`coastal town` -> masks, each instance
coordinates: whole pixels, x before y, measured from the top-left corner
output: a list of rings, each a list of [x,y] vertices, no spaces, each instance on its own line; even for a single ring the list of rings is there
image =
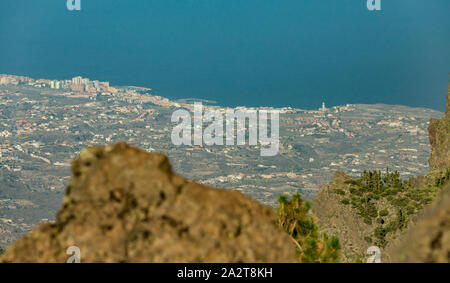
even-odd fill
[[[123,141],[150,152],[159,152],[168,155],[175,173],[214,187],[238,190],[266,205],[275,206],[279,195],[300,192],[306,199],[312,199],[323,184],[328,183],[336,171],[343,171],[352,176],[359,176],[361,168],[381,170],[399,170],[403,179],[428,172],[427,159],[430,153],[427,129],[429,118],[440,117],[443,113],[432,109],[380,104],[371,105],[355,104],[327,107],[326,102],[314,109],[278,108],[280,115],[279,154],[269,157],[260,157],[260,148],[252,145],[215,146],[174,146],[170,137],[173,124],[170,117],[176,109],[193,110],[193,102],[189,100],[179,100],[153,95],[150,88],[131,86],[113,86],[108,82],[87,79],[80,76],[65,80],[35,79],[23,76],[1,74],[0,79],[0,152],[0,246],[5,246],[43,221],[52,221],[56,210],[60,207],[63,196],[71,176],[71,161],[88,145],[102,145]],[[261,107],[228,107],[205,102],[204,110],[214,109],[223,112],[227,110],[259,110]]]

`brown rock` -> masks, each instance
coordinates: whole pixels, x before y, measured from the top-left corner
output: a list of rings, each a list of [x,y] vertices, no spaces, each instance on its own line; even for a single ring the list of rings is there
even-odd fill
[[[431,262],[450,263],[450,184],[442,190],[431,206],[426,208],[417,223],[413,223],[406,234],[403,235],[387,248],[386,254],[391,255],[390,261],[395,262]]]
[[[426,208],[424,212],[412,216],[405,231],[400,231],[395,235],[389,234],[385,237],[389,244],[382,251],[382,262],[450,262],[450,185],[446,186],[433,202],[431,206]],[[318,218],[320,230],[338,236],[342,244],[343,261],[351,261],[358,257],[363,258],[366,254],[366,250],[371,244],[365,241],[366,237],[372,236],[376,223],[369,225],[363,222],[361,217],[350,206],[340,203],[338,194],[334,193],[337,189],[349,189],[345,181],[351,178],[342,172],[337,172],[332,181],[321,189],[313,202],[313,213]],[[429,135],[432,153],[429,162],[431,170],[426,176],[418,176],[409,180],[411,185],[416,188],[435,186],[436,178],[441,178],[450,166],[450,81],[447,96],[446,114],[440,119],[431,119],[429,127]]]
[[[356,258],[363,256],[368,246],[367,242],[364,240],[364,236],[368,236],[373,231],[373,227],[363,222],[363,218],[359,217],[353,209],[348,205],[343,205],[334,191],[337,189],[347,190],[351,186],[345,182],[352,178],[341,171],[337,171],[334,176],[332,181],[328,184],[323,186],[313,201],[312,206],[313,214],[318,220],[318,224],[321,232],[324,232],[330,235],[336,235],[341,242],[342,250],[341,260],[344,262],[354,262]]]
[[[447,97],[446,112],[444,116],[440,119],[431,119],[430,122],[428,132],[429,130],[429,137],[431,149],[431,155],[429,159],[430,170],[446,170],[450,165],[450,81],[449,83]]]
[[[148,153],[122,143],[105,147],[91,147],[83,151],[73,164],[73,178],[67,190],[63,205],[56,217],[56,222],[43,224],[8,248],[0,261],[7,262],[66,262],[69,256],[65,253],[68,247],[75,246],[81,248],[81,262],[295,262],[297,258],[294,247],[288,236],[278,228],[276,215],[271,208],[264,206],[237,192],[210,188],[197,183],[188,181],[172,173],[170,163],[164,155]]]
[[[394,262],[439,262],[450,263],[450,184],[448,184],[439,194],[433,202],[431,206],[426,208],[417,220],[412,223],[408,231],[389,246],[386,252],[390,256],[390,260]],[[429,162],[431,171],[428,175],[432,176],[439,171],[446,171],[450,166],[450,81],[447,96],[446,114],[440,119],[431,119],[429,127],[429,134],[432,153]]]

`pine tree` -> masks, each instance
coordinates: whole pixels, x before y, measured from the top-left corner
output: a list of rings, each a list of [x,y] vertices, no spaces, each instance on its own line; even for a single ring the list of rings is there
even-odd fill
[[[329,238],[325,233],[320,236],[318,227],[314,222],[313,218],[309,214],[311,206],[309,202],[305,202],[297,192],[291,199],[283,195],[279,197],[279,204],[277,208],[277,212],[279,217],[279,224],[282,229],[289,234],[293,241],[296,245],[299,256],[301,262],[338,262],[339,260],[341,247],[337,237],[333,237]]]

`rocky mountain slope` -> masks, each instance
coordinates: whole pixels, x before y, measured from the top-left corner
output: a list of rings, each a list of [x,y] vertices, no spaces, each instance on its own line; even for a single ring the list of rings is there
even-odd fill
[[[341,203],[339,196],[334,192],[334,188],[342,188],[347,185],[344,182],[352,178],[342,172],[338,171],[334,176],[333,181],[322,188],[316,197],[313,202],[313,210],[314,216],[318,218],[319,226],[323,232],[339,236],[343,248],[342,253],[342,260],[345,262],[351,261],[362,255],[364,247],[368,246],[364,238],[374,231],[368,225],[364,223],[363,218],[359,216],[347,206]]]
[[[58,212],[55,223],[46,223],[39,226],[32,232],[9,247],[0,261],[5,262],[65,262],[69,256],[65,253],[69,247],[76,246],[81,250],[81,262],[294,262],[298,260],[295,251],[295,247],[288,235],[279,229],[275,212],[270,208],[262,205],[238,192],[210,188],[184,179],[172,173],[170,163],[164,155],[148,153],[121,143],[111,146],[86,148],[73,163],[73,177],[67,189],[62,208]]]
[[[439,194],[431,206],[426,208],[417,220],[410,225],[410,229],[395,240],[386,249],[387,260],[393,262],[443,262],[450,263],[450,183]]]
[[[431,156],[429,160],[430,170],[446,170],[450,163],[450,81],[449,84],[447,96],[446,113],[442,118],[438,119],[431,119],[429,126],[429,136],[431,148]]]
[[[449,221],[449,205],[448,198],[449,192],[450,164],[450,82],[447,97],[447,109],[445,115],[440,119],[430,119],[429,134],[432,153],[429,160],[430,171],[427,175],[411,178],[407,181],[401,180],[399,174],[390,172],[383,173],[369,170],[356,179],[346,175],[342,172],[337,172],[332,182],[322,187],[319,193],[313,202],[313,211],[319,222],[319,227],[324,231],[338,236],[343,246],[343,260],[349,262],[365,258],[367,248],[373,245],[380,246],[385,261],[413,261],[420,262],[427,261],[450,262]]]
[[[450,263],[450,183],[447,183],[445,187],[441,190],[431,206],[426,208],[416,220],[412,222],[407,232],[403,234],[385,249],[390,261],[396,262],[445,262]],[[430,167],[430,171],[429,175],[439,175],[441,171],[449,170],[450,164],[450,81],[447,96],[446,113],[441,119],[431,119],[429,129],[430,142],[432,152],[429,161]]]

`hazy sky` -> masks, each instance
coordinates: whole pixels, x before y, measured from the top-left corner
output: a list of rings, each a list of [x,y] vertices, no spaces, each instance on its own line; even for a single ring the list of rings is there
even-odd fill
[[[382,0],[382,11],[372,12],[366,9],[366,0],[93,0],[82,0],[82,12],[66,10],[66,0],[0,0],[0,73],[22,74],[37,78],[67,79],[79,74],[94,79],[107,80],[119,85],[139,85],[153,88],[156,94],[173,98],[202,98],[215,100],[224,105],[249,105],[290,106],[304,108],[318,108],[323,100],[329,105],[352,103],[386,103],[429,107],[444,111],[450,68],[450,0]]]

